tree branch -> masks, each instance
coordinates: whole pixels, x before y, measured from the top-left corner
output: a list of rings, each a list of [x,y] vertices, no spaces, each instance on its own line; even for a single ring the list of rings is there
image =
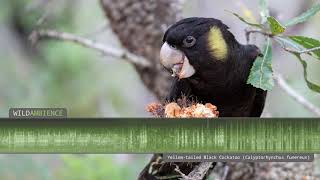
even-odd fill
[[[303,106],[308,110],[316,115],[320,117],[320,109],[295,91],[292,87],[290,87],[282,76],[282,75],[274,73],[274,78],[279,87],[284,91],[296,101]]]
[[[186,175],[182,172],[180,170],[178,165],[174,165],[177,167],[173,170],[180,174],[182,178],[179,179],[182,180],[180,179],[186,180],[194,180],[192,179],[191,179]]]
[[[275,36],[271,34],[271,33],[259,30],[246,29],[245,32],[245,34],[247,42],[249,42],[250,38],[250,35],[254,33],[260,34],[264,36],[271,37],[271,38]],[[284,50],[292,53],[305,54],[303,53],[309,54],[314,51],[320,50],[320,45],[319,47],[309,48],[311,49],[299,50],[294,50],[289,48],[283,47]]]
[[[164,69],[159,62],[160,62],[160,49],[162,45],[162,39],[166,29],[171,25],[181,18],[182,11],[181,0],[138,0],[100,0],[100,4],[108,20],[111,29],[118,38],[122,46],[130,52],[145,58],[152,64],[150,68],[146,69],[142,69],[136,65],[135,68],[145,86],[160,100],[164,100],[165,99],[174,79]]]
[[[247,44],[250,40],[250,35],[256,33],[256,34],[260,34],[264,36],[271,37],[275,36],[270,33],[259,30],[245,29],[245,33]]]
[[[318,47],[317,47],[309,49],[302,50],[300,51],[287,48],[283,48],[284,50],[289,52],[294,53],[302,54],[307,53],[307,54],[314,51],[320,50],[320,46]]]
[[[137,66],[144,68],[149,67],[151,64],[145,59],[141,57],[135,55],[127,51],[107,46],[101,43],[88,39],[72,34],[64,32],[60,32],[53,30],[36,30],[38,31],[33,31],[29,38],[31,40],[32,44],[36,44],[40,39],[49,38],[59,40],[72,42],[78,44],[87,48],[93,49],[98,51],[105,55],[110,56],[117,58],[123,59]]]
[[[201,163],[197,166],[189,173],[187,177],[184,177],[180,179],[182,180],[202,180],[207,174],[211,167],[212,168],[214,166],[214,162],[203,162]]]

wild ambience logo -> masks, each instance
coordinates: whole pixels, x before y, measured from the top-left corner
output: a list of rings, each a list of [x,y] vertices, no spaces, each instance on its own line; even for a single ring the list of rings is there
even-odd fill
[[[66,118],[67,116],[67,109],[65,108],[10,108],[9,111],[9,118]]]

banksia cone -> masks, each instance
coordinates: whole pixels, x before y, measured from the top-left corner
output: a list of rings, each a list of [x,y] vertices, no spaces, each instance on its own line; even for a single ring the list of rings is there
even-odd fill
[[[204,104],[193,102],[186,100],[186,98],[181,98],[183,99],[180,99],[176,102],[172,102],[163,104],[157,103],[152,103],[147,106],[147,111],[152,113],[155,117],[177,118],[217,118],[219,115],[219,111],[217,111],[217,107],[209,103]]]

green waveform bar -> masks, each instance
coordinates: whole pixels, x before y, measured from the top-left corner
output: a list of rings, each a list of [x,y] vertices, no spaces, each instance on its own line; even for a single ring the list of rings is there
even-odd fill
[[[40,119],[35,120],[21,119],[0,119],[0,153],[223,153],[227,152],[260,153],[278,153],[282,152],[307,153],[320,153],[320,119],[282,119],[278,118],[264,119],[252,118],[248,119],[244,118],[190,119],[114,119],[107,118],[103,119],[72,119],[65,119],[50,120]]]

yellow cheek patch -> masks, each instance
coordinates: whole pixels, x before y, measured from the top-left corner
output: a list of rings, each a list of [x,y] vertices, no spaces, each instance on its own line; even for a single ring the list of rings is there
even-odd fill
[[[225,60],[227,57],[228,52],[228,48],[224,38],[223,37],[221,30],[217,27],[216,28],[215,26],[211,28],[208,35],[208,46],[210,50],[212,55],[218,60]]]

